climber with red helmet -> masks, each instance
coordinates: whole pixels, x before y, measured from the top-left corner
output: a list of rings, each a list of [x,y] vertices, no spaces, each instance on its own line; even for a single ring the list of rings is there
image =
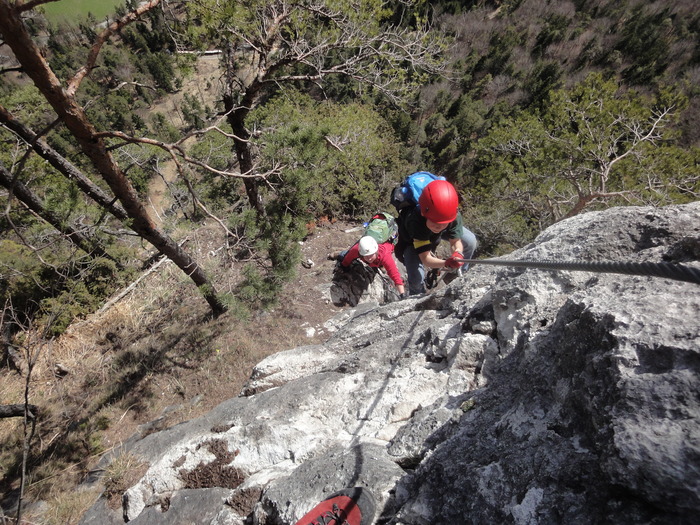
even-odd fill
[[[464,266],[460,259],[471,259],[478,245],[476,237],[471,231],[464,227],[461,215],[458,210],[459,199],[456,190],[452,184],[445,180],[434,180],[425,186],[420,195],[417,206],[406,208],[399,214],[399,242],[396,249],[396,255],[406,268],[410,295],[425,293],[425,278],[426,268],[433,269],[449,268],[456,269]],[[448,240],[453,255],[446,259],[439,258],[434,254],[441,240]]]

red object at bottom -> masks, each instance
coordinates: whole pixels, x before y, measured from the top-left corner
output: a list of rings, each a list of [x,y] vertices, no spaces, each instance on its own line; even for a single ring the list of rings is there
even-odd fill
[[[357,487],[337,492],[321,502],[297,521],[295,525],[369,525],[374,518],[375,506],[372,496],[365,490]]]

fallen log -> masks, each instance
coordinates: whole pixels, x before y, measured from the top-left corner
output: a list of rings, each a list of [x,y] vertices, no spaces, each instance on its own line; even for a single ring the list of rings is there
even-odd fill
[[[0,418],[23,417],[25,413],[25,404],[11,404],[9,405],[0,405]],[[30,404],[27,407],[27,415],[29,419],[34,419],[38,410],[37,406]]]

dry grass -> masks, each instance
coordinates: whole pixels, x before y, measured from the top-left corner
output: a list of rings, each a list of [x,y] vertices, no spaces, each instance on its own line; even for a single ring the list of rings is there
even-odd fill
[[[118,508],[121,503],[121,497],[123,493],[143,476],[147,469],[148,465],[132,454],[127,453],[119,456],[112,461],[105,471],[102,478],[104,486],[104,495],[108,500],[108,505],[112,508]]]
[[[31,512],[27,512],[25,516],[27,523],[40,523],[43,525],[73,525],[77,524],[82,516],[92,505],[100,495],[100,488],[91,488],[84,490],[60,491],[53,497],[47,500],[46,511],[41,513]]]

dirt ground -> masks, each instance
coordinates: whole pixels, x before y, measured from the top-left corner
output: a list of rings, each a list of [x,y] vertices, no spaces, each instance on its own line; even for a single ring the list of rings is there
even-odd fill
[[[324,342],[331,334],[323,324],[347,308],[335,306],[330,299],[330,289],[335,261],[328,260],[327,254],[349,248],[362,234],[362,225],[345,222],[326,222],[310,226],[310,234],[300,243],[301,261],[297,268],[296,277],[285,284],[276,305],[266,311],[253,313],[250,317],[239,319],[236,312],[230,312],[215,320],[208,319],[208,307],[190,283],[183,281],[179,271],[171,265],[159,275],[152,278],[155,288],[168,285],[175,279],[179,279],[178,286],[186,296],[169,298],[156,318],[165,317],[160,329],[165,332],[177,330],[176,326],[195,322],[189,329],[210,333],[210,342],[181,343],[183,348],[167,348],[168,353],[200,353],[201,349],[187,347],[193,345],[215,347],[222,355],[198,357],[200,369],[196,371],[171,369],[162,371],[164,376],[153,378],[163,383],[161,390],[163,399],[152,408],[151,417],[171,403],[179,404],[196,395],[205,399],[199,403],[203,412],[226,399],[239,394],[254,365],[269,354],[302,345]],[[190,249],[203,258],[203,266],[209,267],[220,292],[234,291],[243,263],[232,262],[222,255],[223,233],[216,225],[211,224],[192,235]],[[154,335],[149,345],[169,345],[168,339]],[[173,389],[167,376],[173,373],[177,376],[178,387]],[[226,364],[219,369],[208,368],[214,356],[218,365]],[[146,334],[141,334],[139,345],[145,344]],[[150,288],[145,282],[141,288]],[[160,323],[156,320],[144,324]],[[136,301],[141,299],[136,291]]]
[[[326,223],[315,227],[313,231],[301,245],[302,262],[297,274],[297,278],[288,284],[281,300],[293,305],[296,311],[301,318],[301,325],[315,330],[313,336],[309,330],[310,338],[315,340],[327,338],[327,333],[323,327],[324,323],[343,309],[333,305],[330,300],[329,290],[335,261],[327,260],[327,254],[350,248],[359,238],[362,232],[362,224],[356,223],[339,222],[332,224]]]
[[[333,305],[329,292],[335,262],[327,259],[329,253],[350,247],[361,236],[361,224],[327,222],[316,226],[301,244],[301,259],[296,278],[285,284],[277,304],[268,311],[254,313],[250,318],[238,319],[233,311],[215,320],[208,319],[208,307],[190,283],[184,283],[182,290],[187,296],[172,297],[147,321],[132,335],[105,326],[91,331],[101,335],[109,329],[123,339],[120,346],[132,345],[150,355],[156,352],[167,366],[154,365],[147,379],[133,385],[133,393],[126,396],[118,405],[129,414],[120,414],[121,425],[112,425],[104,434],[105,446],[114,446],[136,432],[139,425],[157,420],[157,428],[165,428],[181,421],[199,416],[226,399],[240,394],[255,365],[266,356],[283,350],[324,341],[332,334],[323,324],[347,308]],[[212,254],[221,246],[221,234],[216,227],[211,226],[197,233],[196,251]],[[217,273],[217,283],[221,291],[226,291],[226,280],[234,281],[240,277],[240,264],[220,264]],[[163,279],[171,283],[172,276],[153,276],[150,287],[159,288]],[[174,271],[173,277],[182,281],[179,271],[171,266],[161,274]],[[142,300],[137,290],[134,300]],[[183,364],[182,356],[189,356]],[[219,250],[216,257],[221,262]]]
[[[156,101],[153,105],[143,112],[142,117],[147,119],[149,114],[159,113],[167,115],[175,126],[185,126],[186,123],[180,109],[185,94],[190,94],[198,98],[203,105],[213,109],[220,95],[221,86],[220,82],[221,74],[218,55],[206,55],[198,58],[195,67],[195,73],[184,80],[182,88],[176,93],[170,94],[166,98]],[[171,203],[167,185],[176,181],[178,173],[174,162],[164,162],[160,169],[163,178],[156,177],[152,179],[149,189],[149,202],[151,215],[156,224],[160,225],[168,207]],[[183,142],[182,147],[187,148],[194,142],[194,138],[191,137]]]

